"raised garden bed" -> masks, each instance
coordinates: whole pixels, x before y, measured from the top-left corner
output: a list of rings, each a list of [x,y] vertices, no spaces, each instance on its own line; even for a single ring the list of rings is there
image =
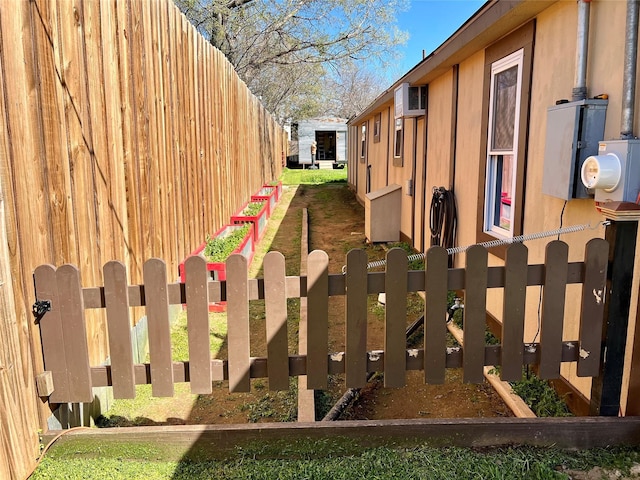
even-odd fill
[[[271,188],[275,188],[275,192],[276,202],[278,202],[282,197],[282,181],[274,181],[267,184],[264,184],[263,187]]]
[[[271,213],[274,211],[277,201],[277,187],[271,186],[264,186],[257,192],[251,196],[251,202],[256,202],[265,201],[267,204],[267,215],[271,217]]]
[[[241,225],[227,225],[219,230],[205,242],[196,249],[190,256],[199,255],[207,259],[207,268],[210,273],[212,280],[221,281],[226,280],[226,258],[232,254],[240,254],[247,258],[247,264],[250,264],[254,254],[255,249],[253,227],[253,223],[245,223]],[[209,310],[215,312],[225,311],[226,307],[226,302],[210,303]],[[185,282],[186,278],[186,274],[184,266],[184,261],[179,266],[179,271],[181,282]]]
[[[253,201],[245,203],[240,212],[235,215],[231,216],[231,224],[240,224],[251,223],[253,226],[253,240],[256,245],[266,231],[268,218],[268,202],[264,201],[255,202]]]

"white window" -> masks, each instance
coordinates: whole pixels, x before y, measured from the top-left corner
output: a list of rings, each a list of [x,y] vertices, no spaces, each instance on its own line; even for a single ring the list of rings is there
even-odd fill
[[[401,158],[402,154],[403,134],[403,122],[402,118],[396,118],[395,121],[394,149],[394,158]]]
[[[516,199],[523,197],[516,195],[516,177],[518,161],[523,161],[518,158],[518,141],[523,62],[523,50],[519,50],[491,64],[491,78],[489,104],[489,112],[484,220],[484,231],[500,237],[514,237],[514,216]]]

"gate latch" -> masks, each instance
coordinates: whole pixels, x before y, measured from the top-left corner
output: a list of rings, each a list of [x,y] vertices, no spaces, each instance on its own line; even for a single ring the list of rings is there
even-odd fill
[[[36,323],[39,323],[40,319],[44,316],[45,313],[51,310],[51,302],[48,300],[36,300],[32,307],[32,313],[36,319]]]

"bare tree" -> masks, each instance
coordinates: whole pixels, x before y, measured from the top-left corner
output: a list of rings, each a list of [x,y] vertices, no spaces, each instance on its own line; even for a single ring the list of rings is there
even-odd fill
[[[322,112],[326,103],[315,97],[322,91],[329,65],[336,72],[345,62],[350,65],[382,66],[396,58],[397,47],[405,42],[405,34],[396,28],[396,13],[407,7],[407,0],[174,0],[197,29],[225,54],[240,76],[255,93],[260,96],[267,107],[282,118],[290,118],[296,115],[314,115]]]
[[[338,68],[334,69],[325,77],[323,98],[327,99],[321,114],[349,119],[362,111],[380,94],[380,85],[385,85],[389,81],[371,69],[365,68],[358,62],[341,62]]]
[[[266,65],[257,71],[255,75],[247,81],[250,89],[257,95],[268,110],[282,120],[293,119],[301,119],[314,117],[324,112],[324,103],[322,81],[324,74],[324,68],[318,64],[309,65],[297,64],[295,65]]]

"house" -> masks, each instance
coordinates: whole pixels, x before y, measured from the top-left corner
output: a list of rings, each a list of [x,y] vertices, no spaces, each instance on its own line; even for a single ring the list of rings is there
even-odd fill
[[[638,83],[636,74],[638,9],[636,2],[602,1],[517,1],[489,0],[444,43],[379,95],[363,112],[349,121],[348,181],[363,204],[369,194],[395,184],[402,192],[398,207],[400,237],[421,252],[431,246],[430,211],[434,189],[441,187],[454,195],[457,207],[457,247],[576,225],[593,227],[559,237],[569,245],[569,262],[581,258],[589,238],[606,236],[602,213],[596,208],[601,201],[620,200],[635,202],[640,186],[638,146],[635,136],[640,130],[639,120],[632,113],[639,103],[633,92]],[[622,384],[621,413],[640,415],[640,406],[626,402],[630,389],[637,395],[640,387],[640,325],[637,321],[638,274],[633,277],[626,355]],[[573,364],[562,368],[563,383],[556,385],[568,393],[575,412],[591,394],[591,380],[579,377]],[[535,286],[528,289],[524,342],[539,340],[539,296]],[[580,290],[567,289],[565,339],[577,336]],[[501,323],[502,292],[491,291],[487,299],[487,323]],[[554,237],[528,241],[529,263],[544,263],[545,247]],[[503,265],[506,246],[489,249],[491,265]],[[584,187],[582,177],[588,182],[599,181],[594,191]],[[464,254],[457,254],[454,265],[464,266]],[[619,162],[609,169],[611,154],[616,153]]]
[[[311,166],[311,145],[314,140],[317,146],[316,160],[320,162],[331,162],[333,168],[339,168],[345,164],[347,159],[347,124],[345,119],[333,117],[325,117],[297,121],[297,143],[294,135],[292,135],[293,145],[290,151],[291,155],[288,162],[291,165]]]

